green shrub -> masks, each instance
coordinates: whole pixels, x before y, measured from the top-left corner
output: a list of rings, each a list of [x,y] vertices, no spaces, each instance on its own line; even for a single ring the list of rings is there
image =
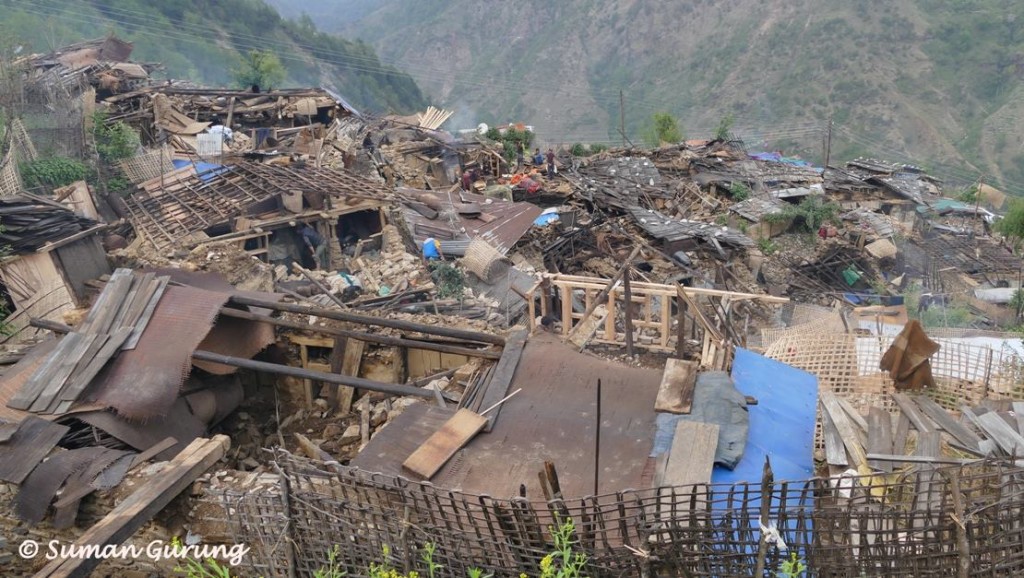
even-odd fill
[[[783,211],[766,215],[763,220],[769,223],[780,223],[791,219],[795,222],[800,223],[806,231],[813,232],[817,231],[824,222],[836,222],[840,208],[838,204],[828,201],[823,201],[820,196],[812,195],[806,197],[797,205],[787,205]]]
[[[734,182],[729,186],[728,192],[731,199],[738,202],[746,200],[751,196],[751,190],[748,186],[741,182]]]
[[[1024,238],[1024,199],[1013,199],[1004,218],[997,222],[994,227],[996,231],[1008,237],[1020,239]]]
[[[462,298],[466,285],[466,281],[463,272],[454,266],[444,261],[432,261],[430,265],[431,271],[431,276],[437,288],[437,296],[442,299],[451,298]]]
[[[92,172],[89,166],[77,160],[64,157],[52,157],[19,164],[19,169],[26,186],[32,188],[43,186],[54,188],[65,186],[74,182],[89,178]]]
[[[647,125],[641,133],[645,143],[651,147],[657,147],[664,143],[677,143],[683,139],[682,132],[678,125],[677,119],[669,113],[665,112],[660,112],[653,115]]]
[[[121,121],[106,123],[106,114],[100,110],[94,114],[93,121],[93,137],[97,152],[104,162],[112,164],[135,155],[141,144],[138,133],[129,125]]]
[[[581,143],[574,143],[570,150],[570,154],[575,157],[580,157],[587,156],[588,152],[585,146]]]
[[[778,245],[771,240],[772,239],[765,238],[758,240],[757,245],[764,256],[769,256],[775,253],[778,249]]]

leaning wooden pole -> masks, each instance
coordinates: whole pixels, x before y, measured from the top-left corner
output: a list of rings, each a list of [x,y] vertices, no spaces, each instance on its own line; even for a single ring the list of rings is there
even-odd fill
[[[471,341],[504,345],[505,337],[479,332],[445,327],[359,314],[347,311],[304,305],[284,303],[238,295],[231,295],[230,301],[237,304],[310,315],[371,326],[377,326]]]
[[[578,323],[571,330],[568,337],[571,339],[576,332],[580,330],[596,309],[600,305],[606,301],[608,295],[630,267],[632,262],[640,252],[641,248],[637,246],[626,259],[624,263],[612,278],[608,282],[605,288],[600,291],[587,308]],[[563,319],[562,324],[571,323],[571,319]]]

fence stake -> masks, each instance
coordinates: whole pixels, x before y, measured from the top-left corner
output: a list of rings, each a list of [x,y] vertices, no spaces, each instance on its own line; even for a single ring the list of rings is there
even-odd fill
[[[754,576],[759,578],[763,578],[764,574],[768,544],[765,534],[764,527],[769,521],[773,480],[773,474],[768,456],[766,456],[763,471],[761,487],[761,493],[760,516],[759,522],[761,526],[759,543]]]

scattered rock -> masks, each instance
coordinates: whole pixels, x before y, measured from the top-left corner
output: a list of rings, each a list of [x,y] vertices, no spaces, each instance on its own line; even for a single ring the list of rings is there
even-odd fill
[[[360,431],[360,427],[358,424],[354,424],[347,427],[342,434],[338,444],[343,445],[348,445],[360,441],[361,437]]]

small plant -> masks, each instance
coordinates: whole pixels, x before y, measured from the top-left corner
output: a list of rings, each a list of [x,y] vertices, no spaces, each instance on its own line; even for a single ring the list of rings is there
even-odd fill
[[[1024,289],[1018,288],[1012,295],[1008,305],[1015,311],[1015,318],[1019,319],[1024,311]]]
[[[657,147],[664,143],[677,143],[683,139],[682,131],[679,128],[677,119],[671,114],[666,112],[660,112],[654,114],[648,122],[642,132],[643,141],[651,147]]]
[[[730,132],[735,119],[732,113],[727,113],[720,121],[715,133],[715,139],[722,141],[728,140],[730,136]]]
[[[442,299],[453,298],[461,298],[465,292],[466,282],[463,272],[454,266],[444,261],[434,261],[430,263],[431,271],[431,276],[437,288],[437,296]]]
[[[762,238],[757,241],[758,247],[763,255],[768,256],[773,254],[778,251],[778,245],[768,238]]]
[[[555,550],[543,558],[540,563],[541,574],[539,578],[580,578],[587,564],[588,558],[584,553],[574,552],[573,547],[575,540],[575,530],[573,521],[568,520],[556,529],[551,528]]]
[[[779,212],[767,214],[762,219],[769,223],[775,223],[784,222],[791,219],[795,222],[801,223],[804,229],[809,232],[816,232],[824,222],[835,222],[840,209],[839,205],[829,201],[824,201],[817,196],[807,196],[797,205],[787,205],[785,209]]]
[[[722,214],[716,217],[715,222],[718,225],[723,225],[721,226],[727,225],[728,221],[728,217],[726,215]]]
[[[468,578],[493,578],[493,573],[485,573],[482,569],[478,568],[470,568],[467,572]],[[526,574],[520,574],[521,578]]]
[[[977,202],[980,189],[976,184],[963,189],[956,193],[954,197],[957,200],[964,203],[972,204]]]
[[[574,143],[570,149],[570,154],[575,157],[580,157],[587,156],[587,150],[585,146],[581,143]]]
[[[339,545],[335,545],[328,553],[328,564],[326,568],[322,567],[313,572],[314,578],[342,578],[347,575],[347,572],[341,570],[338,560],[340,549]]]
[[[779,570],[775,573],[777,578],[799,578],[803,575],[807,568],[798,557],[796,553],[792,552],[788,560],[781,562]]]
[[[237,576],[233,576],[229,567],[218,562],[212,558],[200,560],[186,556],[182,558],[184,565],[179,565],[174,568],[176,574],[183,575],[187,578],[237,578]],[[173,537],[171,544],[176,553],[184,546],[178,537]]]
[[[733,182],[729,188],[728,191],[730,198],[738,202],[746,200],[751,196],[751,190],[748,186],[741,182]]]
[[[437,571],[443,569],[443,565],[439,564],[434,561],[434,555],[437,549],[436,544],[428,542],[429,543],[424,544],[421,554],[421,559],[425,565],[427,572],[428,578],[436,578]]]

